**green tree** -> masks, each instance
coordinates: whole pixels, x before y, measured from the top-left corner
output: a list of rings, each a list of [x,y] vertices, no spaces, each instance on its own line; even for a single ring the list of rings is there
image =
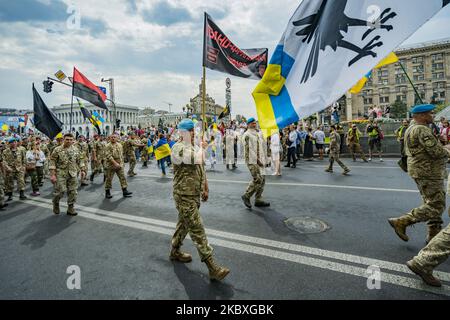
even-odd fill
[[[392,104],[391,109],[391,117],[397,119],[405,118],[408,110],[407,109],[407,105],[403,102],[399,100],[398,100]]]

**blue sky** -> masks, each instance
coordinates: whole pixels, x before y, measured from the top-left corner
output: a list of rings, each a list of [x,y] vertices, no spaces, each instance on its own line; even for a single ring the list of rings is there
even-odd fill
[[[207,11],[226,34],[241,48],[266,47],[272,52],[299,2],[291,0],[228,0],[191,0],[187,1],[173,0],[88,0],[15,0],[0,2],[0,107],[32,108],[31,82],[35,82],[37,88],[42,92],[42,81],[60,69],[70,75],[74,66],[99,85],[102,77],[114,77],[116,84],[116,100],[122,103],[168,110],[167,101],[173,104],[172,110],[179,111],[197,93],[201,75],[203,12]],[[404,44],[408,44],[450,37],[450,6],[440,12]],[[232,93],[233,113],[255,116],[255,108],[250,93],[258,82],[232,77]],[[222,105],[225,100],[225,80],[227,75],[207,70],[207,91]],[[49,106],[70,103],[70,89],[54,84],[54,93],[41,95]],[[73,13],[67,10],[70,4],[80,12],[80,28],[70,28],[67,23]]]

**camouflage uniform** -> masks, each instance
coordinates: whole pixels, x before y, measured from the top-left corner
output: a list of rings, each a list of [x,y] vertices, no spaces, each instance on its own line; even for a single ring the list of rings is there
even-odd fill
[[[7,193],[11,196],[14,188],[14,180],[17,180],[18,190],[22,192],[25,190],[25,177],[26,155],[26,151],[24,147],[19,146],[15,151],[8,147],[3,152],[3,159],[6,164],[13,170],[11,173],[7,173],[5,177],[5,189]]]
[[[444,181],[446,170],[446,165],[449,154],[434,136],[430,128],[422,125],[413,125],[406,130],[405,137],[405,153],[408,158],[408,171],[410,176],[414,179],[421,194],[423,201],[422,206],[414,209],[407,214],[414,223],[427,221],[430,228],[436,228],[440,229],[443,222],[442,218],[442,214],[445,208],[445,196]]]
[[[193,146],[180,141],[174,145],[172,151],[172,162],[174,166],[173,191],[174,200],[179,214],[178,221],[175,232],[172,238],[172,246],[175,248],[180,248],[185,238],[188,233],[195,244],[202,262],[206,260],[212,255],[213,249],[208,243],[203,224],[199,211],[200,205],[200,196],[206,180],[206,174],[201,160],[197,165],[194,156],[198,150]]]
[[[244,146],[245,160],[248,168],[251,174],[253,179],[250,183],[244,195],[249,200],[255,193],[255,203],[261,201],[262,201],[262,195],[264,190],[265,182],[265,158],[263,145],[261,137],[256,130],[252,129],[248,129],[242,138]]]
[[[134,171],[136,164],[137,158],[136,160],[135,148],[137,144],[136,140],[132,138],[129,138],[125,143],[125,152],[129,162],[129,166],[128,175],[132,176],[137,174]]]
[[[149,161],[148,146],[148,139],[144,137],[144,138],[141,139],[141,144],[145,145],[142,147],[141,156],[141,160],[143,164],[143,166],[147,166],[147,162]]]
[[[86,172],[86,167],[78,148],[73,145],[66,148],[62,145],[55,148],[50,156],[49,167],[50,170],[55,170],[57,179],[54,188],[53,197],[54,213],[57,207],[59,212],[59,202],[66,191],[68,195],[67,203],[69,204],[68,214],[74,213],[73,207],[76,201],[78,184],[77,177],[80,170]]]
[[[361,133],[357,128],[355,132],[351,129],[347,132],[347,137],[348,147],[350,150],[353,160],[354,161],[356,161],[356,154],[359,154],[362,160],[366,162],[367,162],[367,160],[363,151],[360,144],[360,139]]]
[[[103,140],[94,140],[92,143],[91,147],[92,153],[91,162],[91,166],[92,174],[96,174],[104,172],[105,160],[105,156],[104,154],[106,146]],[[95,155],[96,161],[92,160],[94,159],[94,153]]]
[[[84,141],[82,141],[74,144],[75,147],[77,147],[80,155],[80,158],[82,163],[82,167],[86,168],[87,171],[89,160],[89,148],[88,144]],[[85,183],[86,177],[83,178],[80,178],[80,181],[81,185],[87,185],[86,181]]]
[[[344,168],[344,173],[348,173],[350,171],[346,165],[340,160],[340,151],[341,139],[339,133],[333,130],[330,134],[330,143],[329,168],[325,171],[330,172],[334,171],[333,170],[333,165],[335,160],[339,165],[340,165],[343,170]]]
[[[49,159],[50,155],[49,143],[42,143],[41,146],[41,150],[43,151],[46,158],[46,159]],[[44,162],[43,171],[43,176],[45,176],[45,177],[49,175],[49,171],[48,162],[47,160]]]
[[[124,170],[124,162],[122,146],[119,142],[115,143],[108,143],[105,149],[104,155],[105,159],[106,179],[105,190],[110,190],[112,187],[112,181],[115,173],[118,176],[122,189],[126,189],[128,185],[125,177]],[[121,166],[119,169],[115,169],[112,163],[113,160],[117,162]]]
[[[1,151],[0,154],[0,209],[4,207],[4,199],[5,195],[4,191],[5,187],[5,170],[3,164],[3,157]]]

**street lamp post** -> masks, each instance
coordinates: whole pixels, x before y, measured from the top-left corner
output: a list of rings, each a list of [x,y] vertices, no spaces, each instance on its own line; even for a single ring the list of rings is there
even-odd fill
[[[112,78],[106,79],[102,78],[101,81],[102,82],[109,83],[110,91],[110,99],[109,99],[112,103],[114,111],[113,114],[113,125],[114,131],[116,130],[117,116],[117,111],[115,103],[114,83],[114,79]]]

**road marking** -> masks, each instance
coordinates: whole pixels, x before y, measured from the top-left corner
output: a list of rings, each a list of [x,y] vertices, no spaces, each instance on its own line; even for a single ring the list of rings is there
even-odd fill
[[[333,185],[316,184],[298,183],[278,182],[280,183],[274,182],[266,182],[266,185],[283,186],[293,187],[291,186],[299,187],[303,187],[326,188],[338,189],[359,190],[375,191],[388,192],[415,193],[419,193],[419,190],[402,189],[384,188],[368,187],[358,186]],[[237,184],[245,184],[245,185],[249,184],[249,181],[234,180],[230,180],[214,179],[208,178],[208,182],[230,183]],[[146,174],[140,174],[140,175],[133,178],[137,178],[148,177],[153,178],[162,178],[158,175]],[[172,179],[174,176],[167,176],[166,179]]]
[[[351,255],[276,241],[259,238],[245,236],[211,229],[206,229],[210,243],[219,246],[240,251],[301,264],[360,277],[367,278],[367,267],[359,267],[337,262],[261,247],[255,245],[262,245],[275,247],[298,252],[360,264],[367,266],[372,265],[376,265],[381,268],[405,273],[411,275],[409,271],[405,266],[390,262]],[[81,217],[161,234],[170,236],[174,234],[175,223],[159,220],[149,218],[139,217],[93,208],[78,206],[80,208],[79,213]],[[446,285],[439,289],[426,286],[419,280],[383,272],[382,277],[383,282],[418,290],[450,296],[450,287]],[[23,202],[50,209],[53,208],[49,201],[41,199],[38,200],[28,200]],[[450,274],[442,272],[436,273],[443,281],[450,281]],[[246,244],[235,241],[237,240],[251,242],[253,244]],[[227,238],[228,240],[217,238],[217,236]],[[152,224],[143,224],[144,221]],[[160,225],[151,225],[156,223]]]

